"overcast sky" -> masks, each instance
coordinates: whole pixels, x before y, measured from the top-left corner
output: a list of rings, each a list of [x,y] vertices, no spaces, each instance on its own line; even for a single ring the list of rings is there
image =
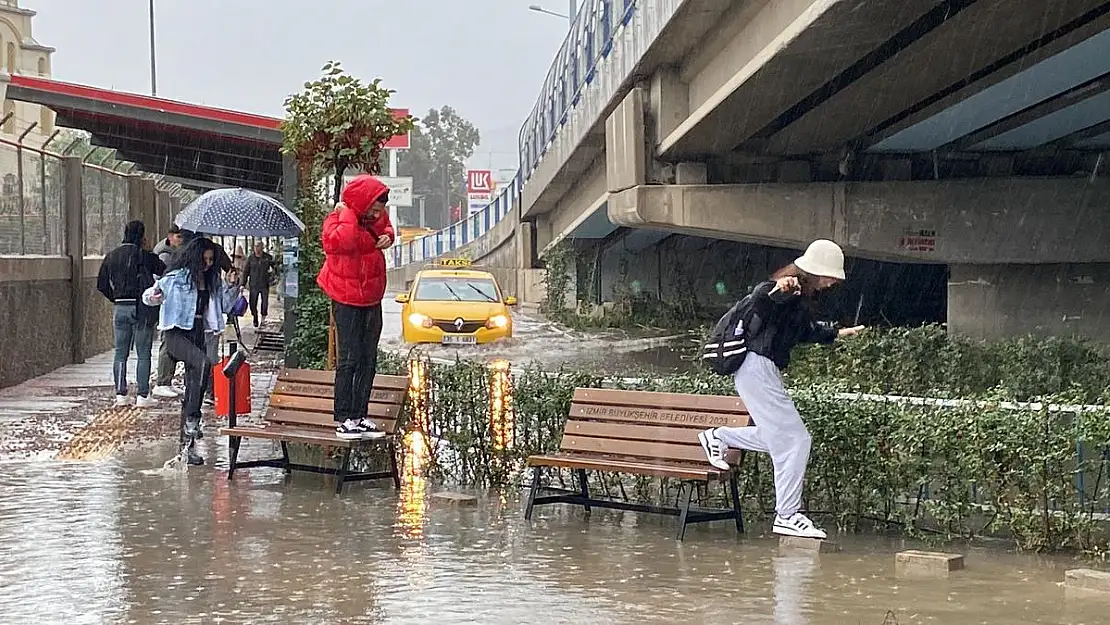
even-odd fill
[[[285,97],[319,74],[319,69],[327,60],[340,60],[353,74],[366,79],[382,77],[386,86],[396,90],[394,106],[411,108],[418,117],[430,108],[450,104],[479,127],[484,137],[482,151],[494,150],[493,167],[514,166],[516,136],[522,121],[537,98],[542,81],[568,27],[565,20],[528,11],[533,0],[156,0],[159,96],[280,117]],[[148,0],[24,0],[19,4],[38,11],[33,31],[38,42],[58,48],[51,68],[56,79],[149,94]],[[547,7],[565,13],[567,1],[557,0]],[[476,164],[485,165],[489,155],[476,155]]]

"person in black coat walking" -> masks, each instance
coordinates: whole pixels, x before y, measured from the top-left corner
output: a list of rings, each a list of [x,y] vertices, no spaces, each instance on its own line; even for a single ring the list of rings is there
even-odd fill
[[[157,310],[144,305],[140,299],[143,292],[154,284],[155,277],[165,273],[165,264],[148,249],[143,222],[135,220],[126,225],[122,244],[104,257],[98,274],[97,288],[114,306],[113,316],[115,353],[113,368],[117,407],[128,405],[127,360],[133,345],[137,355],[137,405],[144,408],[156,406],[157,402],[150,394],[151,352],[155,325],[157,321]]]
[[[265,320],[268,314],[268,307],[269,291],[273,266],[273,257],[264,250],[263,242],[256,242],[253,252],[247,259],[243,272],[243,279],[249,291],[249,304],[254,327],[259,327],[261,322]],[[259,300],[261,300],[261,316],[259,316]]]

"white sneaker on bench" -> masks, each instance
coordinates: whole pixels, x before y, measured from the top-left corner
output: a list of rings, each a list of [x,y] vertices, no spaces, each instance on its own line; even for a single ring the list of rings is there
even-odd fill
[[[709,463],[714,467],[723,471],[729,471],[731,468],[724,456],[728,448],[726,444],[716,437],[715,432],[715,428],[700,432],[698,436],[701,445]]]
[[[364,418],[357,424],[362,430],[362,434],[361,438],[366,439],[377,439],[386,437],[386,432],[382,431],[372,419]]]
[[[360,423],[350,419],[338,424],[336,428],[336,437],[343,440],[359,440],[363,438],[364,431]]]
[[[816,527],[810,519],[801,513],[796,513],[787,518],[776,515],[773,525],[773,533],[780,535],[787,536],[810,538],[823,540],[827,538],[826,532]]]

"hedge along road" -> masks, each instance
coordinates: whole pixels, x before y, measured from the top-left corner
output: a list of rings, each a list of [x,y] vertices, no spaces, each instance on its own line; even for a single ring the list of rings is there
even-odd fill
[[[616,376],[612,380],[634,385],[644,382],[644,378],[620,376],[630,369],[647,374],[663,375],[693,370],[699,366],[697,362],[686,360],[675,346],[682,341],[694,341],[693,337],[686,335],[631,339],[614,332],[585,333],[561,327],[538,316],[517,309],[513,314],[515,335],[513,339],[487,345],[456,348],[439,345],[424,345],[419,348],[432,362],[448,365],[459,359],[489,362],[504,360],[512,364],[511,372],[518,375],[526,365],[536,365],[549,371],[564,365],[584,365],[601,373]],[[835,398],[846,401],[884,402],[956,408],[970,404],[987,405],[985,401],[860,393],[836,393]],[[381,343],[383,349],[402,355],[409,353],[413,346],[401,340],[402,306],[389,297],[383,303],[383,333]],[[1049,405],[1049,412],[1110,412],[1106,405]],[[998,407],[1008,410],[1042,410],[1041,403],[1002,401]],[[619,360],[611,357],[620,354]]]
[[[585,366],[605,373],[619,374],[630,369],[652,373],[675,373],[689,369],[697,364],[686,361],[675,347],[678,342],[685,340],[693,344],[693,338],[686,335],[676,335],[634,339],[619,331],[599,331],[587,333],[565,328],[518,308],[513,311],[514,338],[486,345],[456,347],[437,345],[423,345],[421,350],[434,360],[445,363],[453,362],[458,358],[483,361],[506,360],[517,365],[534,364],[546,368],[557,368],[562,365]],[[383,332],[381,342],[382,349],[400,354],[406,354],[413,346],[402,342],[402,307],[389,296],[383,303]],[[619,362],[611,357],[616,354],[621,354]]]

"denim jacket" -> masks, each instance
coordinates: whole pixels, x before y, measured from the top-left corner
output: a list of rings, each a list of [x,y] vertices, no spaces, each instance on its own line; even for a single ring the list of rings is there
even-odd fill
[[[188,273],[184,270],[179,269],[171,271],[156,281],[155,285],[144,292],[142,296],[143,302],[149,306],[160,306],[158,328],[161,331],[173,329],[192,330],[195,321],[198,292],[195,284],[190,283]],[[211,327],[213,317],[218,320],[224,320],[240,294],[241,287],[228,285],[222,280],[217,280],[211,296],[209,310],[205,316],[208,321],[207,332],[220,332],[222,327]],[[158,289],[161,293],[155,294]]]

